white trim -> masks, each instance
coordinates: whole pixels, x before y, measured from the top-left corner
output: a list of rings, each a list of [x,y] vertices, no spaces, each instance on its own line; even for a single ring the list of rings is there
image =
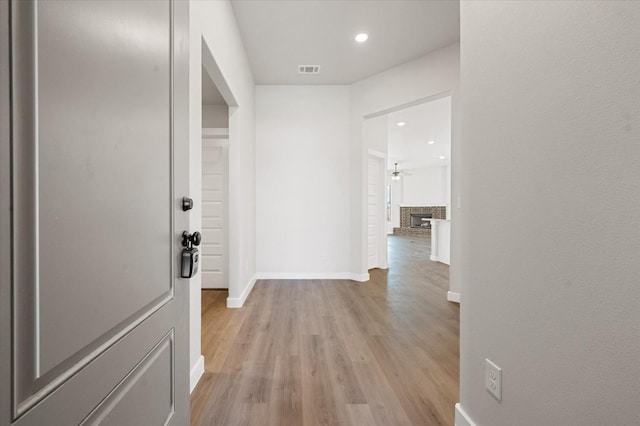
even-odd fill
[[[353,273],[348,274],[350,275],[349,279],[360,282],[365,282],[370,280],[370,276],[369,273],[359,274]]]
[[[194,365],[192,366],[190,374],[190,393],[192,393],[198,383],[200,379],[204,373],[205,369],[204,356],[200,354],[200,356]]]
[[[383,152],[376,150],[372,149],[368,149],[368,154],[372,156],[380,158],[386,160],[387,156],[387,154]]]
[[[455,403],[455,415],[454,426],[476,426],[476,424],[471,418],[464,410],[460,404],[461,403]]]
[[[241,308],[244,304],[246,300],[253,288],[258,278],[256,274],[254,274],[250,281],[244,290],[239,298],[227,298],[227,308]]]
[[[385,115],[394,112],[433,101],[444,98],[451,95],[451,90],[448,90],[429,96],[421,98],[408,102],[388,108],[375,112],[363,115],[363,119],[369,119]]]
[[[208,45],[201,33],[201,43],[202,47],[201,64],[209,75],[212,81],[222,96],[226,104],[230,107],[235,107],[239,106],[233,92],[230,87],[217,62],[212,53],[212,49]]]
[[[346,272],[338,273],[274,273],[257,273],[258,279],[271,280],[343,280],[366,281],[370,278],[368,274],[354,274]]]
[[[434,255],[430,255],[430,260],[435,262],[439,262],[439,258],[438,257]]]
[[[202,128],[202,138],[211,139],[229,139],[229,128]]]
[[[451,302],[460,303],[461,298],[460,293],[448,291],[447,294],[447,300]]]

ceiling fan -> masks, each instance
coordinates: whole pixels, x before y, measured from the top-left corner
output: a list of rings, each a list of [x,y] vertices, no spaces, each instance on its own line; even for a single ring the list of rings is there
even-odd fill
[[[396,181],[400,180],[401,176],[410,176],[411,174],[409,173],[398,171],[398,164],[396,161],[394,164],[394,170],[391,174],[391,179],[395,181]]]

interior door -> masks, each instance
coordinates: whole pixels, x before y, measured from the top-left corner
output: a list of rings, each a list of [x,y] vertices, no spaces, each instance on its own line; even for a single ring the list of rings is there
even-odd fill
[[[379,249],[379,234],[380,220],[379,213],[381,200],[379,195],[380,191],[379,182],[379,160],[374,157],[369,157],[368,162],[368,251],[368,269],[376,268],[380,266]]]
[[[226,236],[226,186],[228,140],[224,139],[204,137],[202,143],[202,250],[201,271],[202,275],[201,282],[202,288],[217,289],[228,289],[227,269]]]
[[[0,208],[0,357],[0,425],[61,425],[94,424],[133,425],[188,424],[188,281],[179,279],[180,234],[188,225],[188,217],[178,206],[187,189],[188,146],[188,4],[166,0],[135,1],[75,0],[0,2]]]

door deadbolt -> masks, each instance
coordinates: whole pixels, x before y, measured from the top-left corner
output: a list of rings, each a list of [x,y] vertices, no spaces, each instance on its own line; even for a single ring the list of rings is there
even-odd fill
[[[182,210],[185,211],[191,210],[193,207],[193,199],[192,199],[188,197],[183,197],[182,200]]]

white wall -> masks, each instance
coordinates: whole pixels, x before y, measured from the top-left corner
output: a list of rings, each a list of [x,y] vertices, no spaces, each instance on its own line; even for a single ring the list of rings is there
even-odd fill
[[[367,148],[382,153],[387,154],[388,150],[388,131],[389,125],[387,116],[380,116],[364,120],[363,125],[363,134],[364,142]]]
[[[202,105],[202,128],[228,128],[228,123],[229,117],[228,113],[229,109],[227,105]]]
[[[446,220],[438,220],[432,222],[432,236],[431,241],[432,249],[431,260],[437,261],[450,265],[450,221]]]
[[[464,1],[461,8],[462,40],[463,145],[464,281],[461,310],[461,406],[478,425],[640,425],[640,24],[640,2],[484,2]],[[503,400],[499,404],[484,388],[484,358],[489,358],[503,369]]]
[[[409,206],[443,206],[448,203],[447,194],[447,167],[434,167],[430,168],[405,170],[408,174],[403,175],[401,179],[402,197],[401,204]]]
[[[201,148],[202,108],[201,104],[202,40],[206,42],[218,67],[237,103],[229,112],[229,287],[229,300],[235,303],[240,301],[250,287],[255,273],[255,153],[254,112],[254,83],[230,3],[226,1],[190,1],[190,194],[195,203],[194,208],[190,213],[191,231],[201,230],[201,207],[200,203],[201,185]],[[201,296],[199,274],[190,281],[190,361],[193,369],[200,360]],[[225,96],[224,88],[217,87]]]
[[[351,224],[351,268],[355,275],[366,275],[366,225],[365,221],[366,195],[363,184],[365,179],[367,146],[364,142],[362,127],[364,117],[419,100],[446,93],[451,94],[452,116],[452,198],[457,199],[460,186],[456,178],[461,168],[460,155],[460,119],[458,110],[460,101],[459,82],[459,45],[455,44],[438,50],[420,58],[351,85],[350,128],[350,162]],[[462,278],[460,268],[460,245],[459,240],[461,231],[460,210],[453,208],[452,213],[452,225],[450,288],[452,292],[458,292]]]
[[[257,86],[256,91],[256,166],[257,200],[257,268],[261,277],[334,277],[341,274],[347,277],[350,269],[349,246],[349,86]]]

